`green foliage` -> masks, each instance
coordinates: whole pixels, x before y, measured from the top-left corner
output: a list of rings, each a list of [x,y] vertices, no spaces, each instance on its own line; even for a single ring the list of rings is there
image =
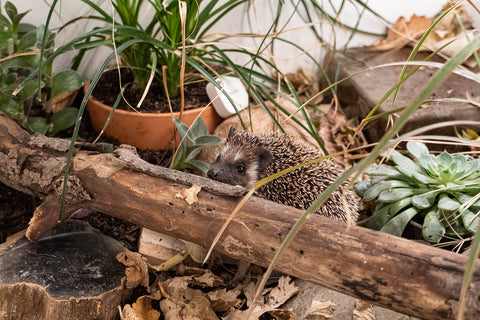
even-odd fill
[[[42,25],[36,27],[32,25],[21,23],[22,18],[30,11],[19,13],[15,6],[9,0],[5,4],[6,15],[0,10],[0,56],[1,60],[0,65],[0,111],[32,130],[45,134],[53,135],[73,125],[79,109],[67,108],[54,114],[50,111],[53,99],[62,93],[77,89],[83,86],[83,80],[74,70],[64,70],[53,76],[52,71],[52,62],[43,64],[40,77],[31,77],[27,80],[23,81],[31,72],[39,68],[40,56],[39,49],[43,48],[43,59],[47,59],[54,53],[55,43],[54,45],[55,34]],[[45,110],[45,117],[29,117],[29,112],[34,104]]]
[[[357,194],[366,202],[376,200],[377,205],[374,214],[366,221],[366,227],[386,232],[400,237],[405,227],[413,217],[418,216],[423,219],[422,233],[425,240],[436,244],[446,235],[450,237],[462,237],[470,235],[476,231],[480,223],[478,215],[480,208],[480,201],[478,195],[480,191],[480,160],[469,156],[460,154],[454,156],[445,151],[436,156],[429,153],[428,149],[423,143],[411,141],[407,143],[407,149],[415,161],[394,150],[389,157],[397,166],[391,166],[383,164],[370,166],[365,172],[372,179],[358,183],[355,187]]]
[[[115,33],[116,48],[133,39],[143,39],[144,41],[131,45],[120,54],[122,64],[130,69],[134,76],[133,87],[142,91],[147,85],[152,68],[159,83],[164,83],[164,76],[161,67],[166,66],[166,81],[168,94],[171,98],[178,94],[182,75],[182,50],[185,50],[185,56],[200,58],[208,54],[208,50],[194,45],[201,42],[200,37],[215,23],[226,14],[246,0],[237,1],[231,0],[219,6],[219,0],[211,1],[200,10],[201,0],[170,1],[166,0],[117,0],[112,2],[116,13],[119,17],[119,21],[114,21],[110,14],[106,12],[93,1],[87,0],[81,0],[95,11],[96,15],[74,19],[68,22],[64,27],[81,19],[85,18],[99,20],[105,22],[107,26],[111,26],[110,30],[105,30],[84,41],[84,51],[103,45],[113,47],[112,41],[103,41],[106,37],[110,37],[113,29]],[[193,67],[187,60],[184,73],[184,83],[200,78],[191,72]],[[183,43],[182,28],[183,15],[181,5],[187,9],[184,14],[185,22],[185,48]],[[154,12],[153,17],[148,21],[139,21],[139,17],[152,16],[143,12]],[[151,62],[153,54],[158,60],[158,67]],[[161,39],[161,44],[156,40]]]
[[[201,152],[201,149],[205,146],[215,145],[221,142],[220,138],[214,135],[208,134],[206,125],[202,119],[198,117],[191,126],[190,128],[178,119],[174,118],[175,123],[181,139],[181,143],[178,149],[171,168],[178,170],[183,170],[187,168],[196,168],[205,173],[208,171],[209,167],[208,163],[194,158]]]

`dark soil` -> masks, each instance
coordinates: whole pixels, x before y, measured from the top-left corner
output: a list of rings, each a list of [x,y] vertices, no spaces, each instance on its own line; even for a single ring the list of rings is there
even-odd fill
[[[121,84],[120,86],[118,72],[116,69],[108,71],[103,74],[94,90],[93,95],[96,99],[108,105],[113,106],[120,91],[121,86],[126,84],[133,81],[133,75],[126,69],[121,69]],[[146,97],[139,110],[142,112],[157,113],[165,113],[170,112],[168,101],[163,92],[163,88],[162,84],[154,80]],[[206,82],[204,81],[190,83],[185,85],[185,110],[208,105],[210,101],[205,91]],[[134,108],[140,100],[144,91],[134,90],[133,86],[128,86],[124,93],[125,98]],[[175,97],[170,97],[173,112],[180,112],[181,104],[180,93]],[[119,109],[131,110],[131,108],[122,100],[118,107]]]
[[[26,228],[35,208],[41,203],[39,199],[33,196],[22,193],[5,185],[0,182],[0,243],[4,243],[7,237],[20,231]]]

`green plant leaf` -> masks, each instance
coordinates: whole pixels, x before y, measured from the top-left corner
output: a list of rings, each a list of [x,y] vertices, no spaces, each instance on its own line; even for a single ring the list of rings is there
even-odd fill
[[[427,209],[431,207],[435,204],[435,200],[437,195],[437,192],[427,192],[422,194],[414,195],[412,198],[412,203],[416,208],[421,209]]]
[[[399,201],[393,202],[390,206],[389,213],[390,217],[392,217],[402,210],[411,205],[412,203],[412,197],[409,197],[402,199]]]
[[[191,126],[190,130],[192,133],[191,138],[196,141],[197,139],[198,138],[204,136],[208,134],[208,130],[202,118],[201,117],[197,117]]]
[[[82,78],[76,71],[68,69],[70,70],[64,70],[58,73],[53,77],[52,84],[52,92],[51,94],[52,98],[64,92],[76,90],[82,87],[84,83]]]
[[[6,49],[11,45],[14,43],[15,39],[13,33],[9,31],[0,31],[0,49]]]
[[[196,139],[195,142],[196,145],[206,146],[211,145],[215,145],[223,141],[222,140],[222,139],[214,135],[212,135],[206,134],[208,135],[201,136]]]
[[[434,243],[438,243],[443,237],[446,231],[445,226],[441,222],[441,216],[439,211],[435,209],[436,210],[429,211],[425,216],[422,228],[422,233],[423,237],[426,241]]]
[[[61,110],[61,111],[54,113],[51,118],[52,127],[51,132],[50,134],[53,135],[57,134],[57,133],[66,129],[74,125],[76,121],[78,110],[77,108],[73,108],[69,107],[71,108],[66,108]]]
[[[195,158],[201,152],[201,148],[200,146],[197,146],[193,147],[189,150],[188,151],[184,160],[184,161],[188,163],[189,162]]]
[[[394,178],[400,177],[401,173],[395,168],[391,166],[383,164],[379,165],[374,164],[370,166],[365,170],[366,174],[370,176],[377,176],[379,175],[384,176],[388,176]]]
[[[180,121],[181,120],[173,116],[174,121],[178,131],[180,138],[183,139],[183,138],[189,129],[189,127],[185,124]]]
[[[478,216],[473,212],[469,210],[465,210],[461,215],[461,218],[464,226],[469,232],[474,233],[477,231],[480,223],[480,220]]]
[[[14,4],[13,5],[10,1],[6,1],[5,6],[5,10],[8,16],[13,23],[14,20],[18,13],[17,9]]]
[[[396,163],[398,167],[406,168],[405,172],[402,171],[404,174],[410,172],[410,174],[414,173],[415,172],[422,172],[421,168],[413,161],[409,158],[401,154],[397,151],[393,150],[390,155],[390,159]]]
[[[401,236],[406,226],[411,219],[418,213],[417,209],[416,209],[412,207],[402,212],[393,218],[384,225],[380,230],[380,231],[388,233],[397,236]]]
[[[409,187],[409,184],[407,182],[396,180],[385,180],[387,181],[382,181],[376,184],[371,187],[364,193],[364,197],[363,200],[368,202],[369,201],[373,200],[378,197],[380,193],[386,190],[389,190],[393,188]]]
[[[429,154],[429,151],[425,144],[415,141],[408,141],[406,147],[409,152],[413,156],[419,161],[422,154]]]
[[[206,174],[208,171],[210,166],[209,164],[205,162],[200,160],[197,160],[193,159],[195,160],[190,160],[188,163],[198,169],[202,171],[202,172]]]
[[[365,227],[375,230],[379,230],[391,219],[392,215],[389,214],[391,204],[388,204],[384,206],[379,206],[382,204],[378,204],[374,213],[371,217],[369,217],[365,224]]]
[[[454,159],[448,152],[444,151],[439,155],[438,154],[437,158],[441,164],[442,164],[446,167],[449,167],[453,161]]]
[[[354,189],[356,193],[359,197],[363,199],[364,197],[365,192],[372,186],[372,181],[368,180],[363,180],[365,181],[361,181],[355,184]]]
[[[398,201],[407,197],[409,197],[414,194],[414,191],[410,188],[393,188],[395,189],[386,190],[379,193],[377,200],[378,202],[387,203]]]
[[[46,134],[48,130],[49,126],[47,123],[46,119],[42,117],[30,117],[28,120],[28,125],[30,128],[30,129],[34,131],[42,134]]]
[[[0,111],[4,112],[7,116],[14,118],[18,118],[18,117],[22,118],[23,114],[23,103],[18,102],[13,99],[7,99],[9,100],[4,100],[0,101]]]
[[[19,52],[26,51],[34,47],[36,43],[36,31],[35,29],[31,31],[22,36],[18,43],[17,47]]]
[[[449,211],[455,211],[459,209],[460,205],[461,204],[457,201],[449,197],[446,193],[442,193],[439,198],[438,204],[438,208],[442,210]]]

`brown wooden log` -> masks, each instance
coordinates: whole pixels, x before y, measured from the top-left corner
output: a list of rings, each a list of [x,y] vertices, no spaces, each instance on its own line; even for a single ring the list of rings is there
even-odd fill
[[[426,319],[454,319],[457,313],[459,296],[467,257],[383,233],[359,227],[348,227],[344,224],[319,216],[312,216],[285,252],[276,269],[280,271],[371,302],[404,313]],[[239,201],[240,189],[202,178],[150,165],[140,160],[128,149],[120,148],[115,155],[78,150],[73,161],[72,183],[75,187],[70,196],[69,213],[83,206],[180,238],[208,247],[223,223]],[[244,259],[262,266],[267,266],[287,233],[303,211],[253,197],[245,205],[226,230],[216,248],[220,252],[239,259]],[[35,213],[28,232],[30,239],[35,240],[56,222],[58,204],[55,197],[51,196]],[[480,273],[477,263],[472,283],[469,288],[465,319],[479,319]],[[203,186],[196,203],[190,204],[176,195],[193,184]],[[5,149],[30,148],[12,138],[0,139],[0,162]],[[53,156],[44,150],[45,163]],[[0,169],[0,181],[6,182],[5,174]],[[2,125],[12,126],[10,122],[3,120],[0,124],[0,133]],[[39,149],[35,146],[31,152],[38,155]],[[75,195],[80,195],[75,203]]]

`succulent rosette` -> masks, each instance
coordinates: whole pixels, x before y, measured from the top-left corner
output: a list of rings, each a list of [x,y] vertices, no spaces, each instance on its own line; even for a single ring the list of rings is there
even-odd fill
[[[415,216],[417,221],[423,224],[422,229],[423,238],[427,241],[437,243],[445,236],[460,238],[470,235],[476,231],[480,223],[480,159],[461,154],[452,155],[445,151],[437,155],[432,155],[423,143],[412,141],[407,143],[407,151],[413,156],[414,160],[407,157],[394,150],[388,157],[397,165],[393,166],[383,164],[370,166],[365,172],[371,179],[356,184],[355,191],[365,202],[376,201],[375,213],[366,222],[365,227],[386,232],[400,237],[407,225]]]

